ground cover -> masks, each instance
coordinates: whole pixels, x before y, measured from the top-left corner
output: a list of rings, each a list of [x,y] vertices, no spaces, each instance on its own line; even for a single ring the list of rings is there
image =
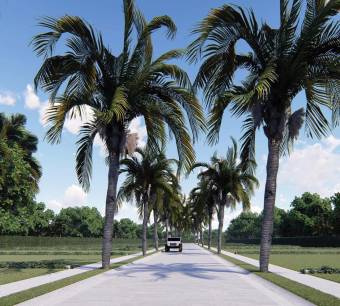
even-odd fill
[[[340,268],[340,248],[308,247],[304,247],[284,245],[273,245],[270,260],[271,263],[279,266],[298,271],[304,268],[319,268],[322,266],[329,266],[335,268]],[[224,249],[230,252],[235,253],[256,259],[259,259],[259,245],[229,244],[225,244]],[[340,282],[340,274],[329,274],[317,273],[312,275],[315,276],[320,277],[337,282]]]
[[[0,285],[37,276],[60,271],[61,267],[82,265],[101,261],[101,238],[95,238],[61,237],[32,237],[10,236],[2,236],[0,239],[0,266],[9,263],[12,265],[17,263],[19,267],[11,268],[0,268]],[[122,256],[138,252],[142,249],[140,240],[134,239],[117,239],[113,241],[112,257]],[[40,263],[46,263],[48,267],[37,268],[33,267],[23,268],[19,266],[22,263]],[[49,268],[50,264],[58,266],[56,268]],[[154,246],[150,240],[149,247]]]
[[[340,305],[340,300],[333,296],[312,288],[278,275],[273,273],[267,273],[259,272],[258,268],[252,265],[248,264],[236,259],[222,254],[221,257],[239,266],[244,269],[257,275],[301,297],[319,306],[336,306]]]

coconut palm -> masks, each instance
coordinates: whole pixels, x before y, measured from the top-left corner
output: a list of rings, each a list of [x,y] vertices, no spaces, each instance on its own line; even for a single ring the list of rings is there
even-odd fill
[[[212,143],[217,141],[224,111],[229,107],[233,115],[239,116],[245,115],[241,157],[245,160],[255,158],[255,134],[261,126],[268,141],[267,177],[264,198],[264,214],[262,224],[260,262],[260,270],[266,272],[268,267],[273,227],[273,218],[280,153],[288,152],[305,120],[307,135],[319,138],[327,134],[332,126],[323,111],[328,108],[332,114],[333,127],[339,123],[340,108],[339,97],[339,59],[340,41],[339,21],[331,19],[339,12],[340,0],[280,0],[280,24],[278,28],[272,28],[267,24],[258,22],[252,10],[246,11],[240,6],[225,5],[217,9],[213,9],[194,31],[199,37],[189,46],[189,59],[194,60],[203,55],[204,61],[200,68],[195,81],[196,86],[203,89],[207,102],[211,107],[208,138]],[[293,100],[301,90],[306,93],[306,107],[297,109],[293,105]],[[235,73],[239,68],[247,70],[248,75],[241,83],[235,84],[234,79]],[[238,53],[235,46],[241,39],[249,46],[250,52],[246,54]]]
[[[172,175],[171,181],[164,182],[169,185],[167,189],[161,188],[156,189],[153,195],[153,200],[151,201],[150,214],[152,210],[154,220],[154,224],[153,228],[154,234],[154,246],[157,251],[158,249],[159,240],[158,233],[158,223],[162,209],[164,208],[164,203],[168,200],[179,201],[179,193],[175,190],[174,186],[178,186],[178,177]],[[163,152],[157,156],[157,160],[163,162],[172,166],[172,167],[176,166],[178,175],[178,170],[179,161],[175,159],[167,159],[163,147]],[[166,237],[167,235],[168,229],[166,229]]]
[[[178,215],[177,211],[180,210],[181,204],[182,206],[181,200],[180,187],[177,181],[173,181],[175,182],[170,182],[170,187],[172,191],[172,193],[162,192],[163,197],[161,198],[159,210],[160,215],[160,219],[163,223],[165,227],[166,233],[165,231],[166,240],[169,236],[169,227],[171,232],[172,223],[173,225]]]
[[[211,247],[212,231],[212,223],[213,217],[216,211],[216,199],[214,195],[214,190],[208,189],[213,186],[203,177],[199,181],[197,187],[191,190],[190,194],[190,198],[195,204],[193,205],[200,207],[200,213],[205,215],[207,217],[208,229],[208,249],[212,248]]]
[[[16,146],[20,149],[23,155],[23,159],[29,167],[30,177],[32,183],[32,187],[37,193],[38,189],[38,182],[42,174],[41,167],[38,161],[33,155],[37,150],[38,138],[32,134],[25,128],[26,122],[26,117],[21,114],[15,114],[7,116],[0,112],[0,159],[5,158],[8,154],[7,148]]]
[[[247,161],[248,166],[245,166],[244,162],[238,160],[238,151],[236,142],[232,137],[233,146],[228,148],[227,153],[225,158],[219,158],[215,153],[211,160],[210,164],[201,162],[195,163],[192,169],[199,168],[205,168],[202,172],[198,174],[198,178],[207,181],[209,186],[208,189],[211,190],[214,195],[216,200],[219,225],[218,228],[218,253],[221,252],[223,225],[225,208],[229,208],[234,209],[237,203],[241,202],[243,206],[243,210],[248,210],[250,207],[250,197],[254,191],[254,187],[258,187],[258,182],[255,176],[250,173],[250,169],[254,167],[255,162],[251,160]]]
[[[177,28],[169,16],[156,17],[147,22],[132,0],[123,0],[125,22],[123,48],[119,55],[113,55],[110,50],[104,43],[101,34],[96,32],[90,24],[76,16],[65,16],[58,19],[49,17],[43,19],[39,24],[49,30],[34,37],[32,43],[36,54],[43,57],[44,61],[35,78],[35,87],[40,87],[49,94],[50,107],[47,113],[47,121],[50,126],[46,135],[49,142],[60,143],[64,123],[67,118],[81,117],[84,121],[80,130],[76,158],[76,170],[79,182],[86,191],[89,189],[91,176],[93,144],[96,136],[103,142],[107,152],[108,176],[102,255],[102,266],[108,269],[112,247],[112,234],[120,156],[123,151],[130,122],[135,118],[140,116],[144,119],[148,136],[148,146],[154,149],[167,140],[167,128],[174,137],[182,167],[188,168],[195,158],[191,140],[195,140],[199,131],[204,127],[203,114],[199,103],[194,94],[187,74],[177,66],[166,62],[182,55],[180,50],[170,51],[153,60],[151,33],[162,27],[167,28],[167,36],[173,38]],[[54,55],[55,46],[64,35],[67,51],[61,55]],[[186,125],[187,121],[190,126],[192,137]]]
[[[171,193],[172,191],[169,182],[176,180],[176,176],[174,175],[171,160],[166,159],[163,153],[155,152],[147,148],[145,149],[136,149],[136,155],[121,160],[121,168],[120,173],[127,175],[119,190],[117,198],[118,203],[122,203],[124,201],[134,201],[137,205],[139,214],[143,219],[143,226],[142,245],[143,255],[146,256],[147,244],[146,236],[147,232],[147,226],[150,215],[150,209],[155,201],[158,192],[162,191],[166,193]]]
[[[207,204],[202,201],[202,197],[198,196],[195,192],[191,192],[188,199],[187,204],[190,208],[190,213],[192,229],[192,232],[197,233],[197,235],[202,246],[204,246],[204,244],[203,231],[206,224],[209,223],[209,214],[207,214],[206,209],[206,205]]]

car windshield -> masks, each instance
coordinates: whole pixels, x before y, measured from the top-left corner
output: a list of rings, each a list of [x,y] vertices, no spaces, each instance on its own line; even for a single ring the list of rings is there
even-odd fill
[[[180,238],[178,237],[170,237],[169,236],[168,241],[180,241]]]

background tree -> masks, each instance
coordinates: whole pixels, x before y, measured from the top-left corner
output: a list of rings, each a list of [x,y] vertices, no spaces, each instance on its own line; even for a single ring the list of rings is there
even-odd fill
[[[103,219],[98,210],[94,207],[90,208],[91,207],[70,207],[61,209],[60,213],[56,217],[54,227],[54,231],[56,235],[62,236],[85,237],[97,237],[101,236],[102,231],[103,227]]]
[[[122,201],[133,201],[137,204],[139,216],[143,219],[143,232],[142,245],[143,255],[146,256],[147,246],[147,225],[149,220],[151,204],[156,200],[157,192],[161,191],[171,193],[172,191],[169,182],[176,180],[171,163],[171,160],[169,160],[164,157],[164,153],[151,151],[147,148],[143,149],[137,149],[135,155],[121,160],[122,167],[120,171],[121,174],[125,174],[125,179],[120,188],[117,199],[118,203],[122,203]]]
[[[46,134],[50,143],[59,143],[66,118],[79,116],[85,118],[83,113],[90,110],[91,115],[81,128],[76,159],[76,169],[79,181],[85,190],[89,190],[92,164],[92,154],[94,138],[98,135],[106,147],[108,166],[108,185],[106,201],[102,262],[104,268],[108,268],[112,246],[113,219],[116,209],[115,205],[120,156],[124,148],[129,122],[140,115],[144,118],[148,136],[148,146],[154,149],[161,143],[165,143],[167,139],[166,127],[168,127],[175,140],[181,165],[188,169],[195,157],[185,119],[186,115],[195,139],[199,130],[203,128],[203,113],[191,87],[190,81],[186,73],[177,66],[166,62],[180,56],[182,51],[176,50],[170,51],[153,60],[151,33],[162,27],[167,28],[167,36],[173,38],[177,28],[169,16],[156,17],[147,22],[132,0],[123,0],[125,24],[124,28],[123,51],[117,56],[112,54],[109,47],[105,46],[101,34],[94,31],[93,27],[79,17],[73,16],[65,16],[58,19],[50,17],[44,18],[39,24],[49,30],[33,37],[33,47],[38,56],[44,56],[44,61],[35,78],[35,87],[39,86],[49,94],[50,107],[47,118],[50,127]],[[61,55],[52,55],[57,43],[65,34],[67,38],[66,43],[67,52]]]
[[[226,158],[220,158],[215,154],[211,159],[211,163],[197,163],[191,168],[194,169],[200,167],[206,168],[197,177],[208,182],[209,186],[209,190],[212,190],[216,197],[217,209],[219,223],[218,232],[218,244],[217,249],[219,254],[221,251],[225,207],[233,209],[237,203],[242,203],[244,211],[250,208],[250,197],[253,193],[255,186],[258,186],[258,182],[254,175],[251,174],[255,162],[252,160],[248,160],[246,165],[244,162],[238,162],[238,151],[236,142],[232,137],[233,146],[227,150]]]
[[[307,0],[304,14],[302,10],[304,0],[280,0],[280,28],[272,28],[266,23],[259,23],[251,9],[247,13],[242,7],[226,5],[211,11],[196,28],[194,32],[199,36],[189,47],[189,59],[194,60],[203,55],[204,61],[200,68],[195,81],[196,86],[203,89],[208,104],[211,108],[209,123],[210,131],[207,137],[211,143],[217,141],[224,111],[230,106],[232,114],[238,116],[245,115],[242,151],[241,155],[243,160],[254,159],[255,153],[255,134],[261,126],[268,141],[267,177],[264,198],[264,211],[262,225],[260,260],[260,270],[264,272],[268,271],[269,258],[273,228],[273,221],[280,153],[287,151],[297,137],[305,119],[307,135],[319,138],[327,134],[330,128],[329,122],[322,111],[328,108],[332,114],[333,125],[338,125],[340,112],[339,95],[339,53],[340,45],[338,21],[332,21],[332,17],[338,14],[340,7],[340,0]],[[301,90],[306,93],[306,108],[294,109],[293,100]],[[234,76],[238,68],[245,69],[250,73],[242,81],[236,84]],[[250,49],[248,54],[237,53],[236,43],[243,40]]]
[[[331,203],[329,199],[323,199],[317,194],[313,194],[306,192],[300,197],[295,197],[290,206],[291,208],[288,214],[284,227],[285,234],[288,236],[313,236],[311,235],[319,236],[332,234],[332,218],[333,214]]]
[[[199,206],[199,214],[203,214],[207,217],[208,229],[208,249],[212,248],[211,247],[212,235],[212,223],[213,217],[216,211],[216,203],[215,194],[214,190],[208,189],[213,186],[207,181],[203,177],[199,181],[197,187],[193,189],[190,193],[189,201],[193,203],[194,206]],[[203,234],[202,237],[203,240]]]
[[[243,239],[260,238],[260,219],[258,214],[250,211],[245,211],[247,212],[242,212],[239,216],[232,220],[231,221],[226,232],[226,239]]]
[[[338,192],[339,193],[335,193],[330,199],[333,206],[334,207],[332,220],[333,226],[333,233],[337,235],[340,235],[340,193]]]

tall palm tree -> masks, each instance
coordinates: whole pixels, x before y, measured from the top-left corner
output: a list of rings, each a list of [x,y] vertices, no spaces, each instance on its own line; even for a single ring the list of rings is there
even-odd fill
[[[30,177],[32,184],[32,188],[36,191],[38,191],[38,183],[40,178],[42,174],[41,167],[37,159],[33,155],[37,150],[38,138],[32,134],[25,128],[26,122],[26,117],[22,114],[14,114],[7,117],[4,113],[0,113],[0,159],[5,158],[8,153],[7,148],[17,146],[21,151],[23,155],[23,159],[29,167]]]
[[[162,192],[163,196],[160,202],[160,218],[163,223],[165,227],[166,233],[165,232],[166,240],[169,236],[169,227],[171,233],[171,226],[174,222],[178,215],[177,211],[179,210],[182,204],[181,201],[180,187],[177,180],[173,182],[170,182],[170,187],[172,191],[171,193],[166,192]]]
[[[210,131],[208,135],[210,141],[215,142],[218,138],[224,111],[229,107],[234,116],[246,115],[243,126],[244,131],[241,155],[243,159],[255,159],[255,137],[257,129],[262,127],[268,143],[267,175],[264,198],[264,214],[262,224],[260,262],[260,270],[266,272],[268,268],[273,228],[273,218],[280,153],[288,152],[293,142],[298,136],[299,131],[305,120],[307,135],[319,138],[327,134],[331,126],[322,110],[329,109],[332,114],[333,127],[338,125],[340,112],[339,93],[339,59],[340,41],[339,21],[331,19],[340,11],[340,0],[280,0],[280,24],[278,28],[272,28],[267,24],[258,22],[252,10],[246,11],[240,6],[225,5],[217,9],[213,9],[194,31],[199,37],[189,46],[189,59],[194,60],[203,55],[204,61],[197,75],[195,83],[197,87],[203,88],[207,102],[211,107],[209,122]],[[301,90],[306,93],[306,108],[295,109],[292,101]],[[235,72],[240,68],[247,70],[249,75],[239,84],[234,83]],[[241,40],[247,44],[251,51],[246,54],[237,53],[235,46]],[[306,6],[303,14],[304,1]]]
[[[197,233],[199,238],[199,242],[200,242],[203,247],[204,245],[204,241],[203,232],[204,228],[209,221],[209,216],[206,212],[206,207],[204,202],[203,204],[202,198],[198,197],[195,193],[190,193],[189,198],[188,196],[187,204],[190,208],[190,213],[192,229],[192,232]]]
[[[149,219],[151,203],[155,202],[155,197],[157,196],[157,192],[162,191],[166,193],[171,193],[172,191],[169,183],[177,178],[176,177],[173,172],[171,160],[165,159],[163,153],[158,153],[147,148],[145,149],[137,149],[136,151],[139,156],[133,156],[129,158],[122,159],[121,162],[122,167],[120,171],[121,174],[126,174],[126,177],[119,190],[117,198],[118,203],[135,200],[139,211],[139,215],[143,218],[143,228],[142,245],[143,255],[146,256],[147,246],[147,224]]]
[[[204,177],[199,180],[197,187],[193,188],[190,193],[190,197],[191,201],[195,203],[194,205],[200,207],[201,213],[206,215],[208,220],[208,249],[212,248],[211,247],[212,233],[212,223],[213,217],[216,211],[216,199],[214,193],[215,193],[213,189],[212,190],[208,189],[212,187],[212,186]]]
[[[185,123],[189,123],[194,141],[204,125],[203,114],[199,103],[195,96],[188,75],[177,66],[166,62],[182,55],[181,50],[172,50],[153,60],[151,33],[162,27],[167,28],[167,37],[173,38],[177,28],[169,16],[156,17],[147,22],[132,0],[123,0],[125,22],[123,48],[119,55],[113,55],[110,50],[104,43],[101,34],[96,32],[90,24],[76,16],[65,16],[58,19],[49,17],[43,19],[39,24],[49,30],[34,37],[32,43],[38,56],[43,56],[44,61],[35,78],[35,87],[40,87],[49,94],[50,108],[47,114],[47,121],[50,126],[46,135],[49,142],[60,143],[64,123],[67,118],[81,117],[85,121],[80,129],[76,159],[76,170],[79,182],[85,190],[89,189],[91,176],[93,143],[96,135],[102,140],[107,150],[108,176],[102,255],[102,267],[108,269],[112,247],[112,232],[120,157],[125,145],[129,124],[135,118],[140,116],[144,118],[148,136],[148,146],[154,149],[167,140],[167,127],[175,139],[181,166],[188,168],[195,157],[191,142],[190,132]],[[67,51],[61,55],[54,55],[55,45],[64,35]],[[92,114],[86,119],[84,115],[87,110]]]
[[[254,191],[254,187],[258,186],[258,182],[255,176],[250,173],[250,169],[254,167],[255,162],[249,159],[246,166],[242,161],[238,162],[238,151],[236,142],[232,137],[233,146],[228,148],[227,153],[225,158],[219,158],[215,153],[211,160],[210,164],[201,162],[195,163],[192,169],[203,167],[205,170],[198,175],[198,178],[206,181],[210,186],[208,187],[214,194],[216,198],[218,218],[219,223],[218,230],[218,253],[221,252],[224,217],[225,208],[234,208],[238,202],[241,202],[244,210],[250,209],[250,197]]]

